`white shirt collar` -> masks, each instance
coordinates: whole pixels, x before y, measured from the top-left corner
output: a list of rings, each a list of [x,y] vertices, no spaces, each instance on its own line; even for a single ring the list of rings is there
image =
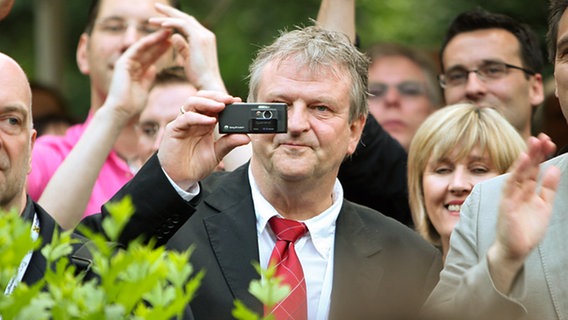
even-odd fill
[[[342,206],[343,200],[343,189],[338,179],[336,178],[332,194],[332,205],[327,209],[313,218],[303,221],[306,225],[309,231],[304,237],[311,237],[313,243],[316,249],[323,259],[327,259],[334,243],[336,221]],[[263,197],[253,176],[251,167],[249,166],[248,173],[255,212],[257,224],[257,234],[261,234],[267,228],[268,220],[274,216],[282,217],[267,200]],[[272,231],[268,228],[271,235],[273,236]]]

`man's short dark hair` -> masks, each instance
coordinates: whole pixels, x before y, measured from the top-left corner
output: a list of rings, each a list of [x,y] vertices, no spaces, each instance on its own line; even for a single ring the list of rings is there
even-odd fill
[[[539,39],[535,32],[527,25],[519,22],[507,15],[490,12],[481,8],[477,8],[472,10],[461,13],[453,20],[447,32],[440,51],[440,58],[442,69],[444,71],[443,59],[442,61],[443,54],[448,43],[455,37],[461,33],[487,29],[503,29],[513,34],[518,41],[521,51],[521,59],[524,67],[536,73],[541,73],[544,61]]]
[[[89,9],[87,22],[85,26],[84,32],[90,35],[91,34],[100,8],[100,4],[102,0],[92,0]],[[180,4],[179,0],[168,0],[171,6],[174,7],[178,9],[180,8]],[[113,0],[107,0],[110,1],[115,1]]]
[[[558,26],[561,18],[565,11],[568,7],[568,0],[550,0],[549,16],[549,20],[547,36],[547,40],[548,56],[550,61],[554,64],[557,49],[556,44],[557,39],[558,35]]]
[[[153,82],[152,87],[163,86],[173,84],[190,84],[185,73],[184,67],[180,66],[170,66],[172,67],[167,67],[158,72]]]

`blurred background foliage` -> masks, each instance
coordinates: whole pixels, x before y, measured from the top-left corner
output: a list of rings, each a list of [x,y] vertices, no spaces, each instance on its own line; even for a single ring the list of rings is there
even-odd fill
[[[183,10],[193,15],[217,35],[218,49],[221,71],[230,93],[246,98],[248,65],[257,49],[273,40],[282,29],[311,23],[309,19],[316,17],[321,0],[291,0],[285,1],[261,0],[181,0]],[[395,41],[415,46],[436,55],[446,28],[455,15],[465,10],[479,6],[492,11],[508,14],[532,26],[541,37],[543,53],[545,49],[544,38],[546,30],[546,15],[548,3],[544,0],[357,0],[357,29],[363,48],[375,41]],[[89,107],[89,87],[88,78],[79,72],[75,62],[75,48],[85,21],[89,4],[89,0],[64,0],[64,16],[58,17],[64,25],[63,44],[64,64],[62,77],[53,81],[58,84],[71,107],[70,111],[79,118],[84,117]],[[0,23],[0,49],[20,62],[30,78],[34,80],[34,57],[43,53],[34,46],[34,17],[40,0],[17,0],[10,15]],[[545,70],[545,76],[550,76],[551,66]],[[137,0],[132,0],[133,6]]]

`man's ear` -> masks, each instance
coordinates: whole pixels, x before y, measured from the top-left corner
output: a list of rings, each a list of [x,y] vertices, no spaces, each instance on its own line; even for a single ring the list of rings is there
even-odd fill
[[[76,61],[79,69],[83,74],[88,75],[90,71],[89,61],[87,51],[88,53],[88,48],[90,36],[84,32],[80,37],[76,52]]]
[[[348,155],[350,155],[354,153],[361,137],[363,129],[365,125],[367,117],[366,116],[362,116],[357,119],[353,120],[350,126],[351,135],[349,144],[348,149]]]
[[[37,135],[37,131],[34,129],[31,130],[30,141],[30,151],[29,149],[30,155],[28,161],[28,168],[27,173],[28,175],[31,171],[32,167],[32,154],[33,146],[34,146]]]
[[[530,84],[530,97],[529,95],[531,105],[535,107],[540,105],[543,103],[544,99],[544,90],[543,79],[541,74],[538,73],[534,75],[532,80]]]

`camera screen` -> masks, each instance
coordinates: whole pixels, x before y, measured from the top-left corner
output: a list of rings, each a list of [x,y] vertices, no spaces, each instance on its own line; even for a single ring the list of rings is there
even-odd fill
[[[278,127],[277,126],[277,120],[275,119],[251,119],[250,122],[249,128],[251,132],[257,133],[261,133],[276,132]]]

